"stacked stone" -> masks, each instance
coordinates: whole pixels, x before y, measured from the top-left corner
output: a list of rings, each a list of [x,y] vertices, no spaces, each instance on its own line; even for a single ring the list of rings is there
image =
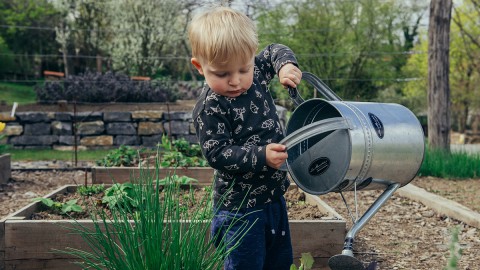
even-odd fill
[[[80,149],[97,149],[102,148],[106,149],[126,145],[146,147],[156,147],[164,134],[170,135],[174,139],[184,138],[191,143],[196,143],[195,131],[192,122],[192,112],[137,111],[132,112],[83,112],[74,114],[69,112],[17,112],[14,117],[10,118],[4,132],[8,137],[6,142],[17,149],[40,149],[51,148],[60,150]]]

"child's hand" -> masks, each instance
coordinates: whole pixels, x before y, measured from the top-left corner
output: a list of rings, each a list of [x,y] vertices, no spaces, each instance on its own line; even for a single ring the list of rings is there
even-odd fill
[[[302,73],[300,69],[294,65],[290,63],[288,63],[283,66],[280,70],[278,76],[281,84],[286,88],[289,86],[295,89],[300,82],[302,77]]]
[[[288,157],[288,154],[284,151],[286,150],[286,146],[282,144],[281,144],[271,143],[273,144],[268,144],[266,147],[266,161],[267,165],[278,170],[280,167],[285,161]]]

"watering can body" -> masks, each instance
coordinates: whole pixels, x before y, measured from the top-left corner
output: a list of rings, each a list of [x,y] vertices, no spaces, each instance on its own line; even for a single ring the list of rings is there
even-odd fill
[[[403,186],[407,184],[416,176],[424,158],[425,146],[423,129],[415,115],[408,109],[402,105],[390,103],[352,102],[339,100],[311,99],[301,103],[292,114],[286,128],[286,143],[290,137],[296,134],[296,142],[287,146],[288,159],[286,165],[291,177],[298,186],[308,193],[319,195],[334,192],[368,189],[382,189],[391,184],[397,183]],[[313,126],[308,133],[303,131]],[[338,121],[332,126],[333,120]],[[330,127],[326,128],[327,122]]]

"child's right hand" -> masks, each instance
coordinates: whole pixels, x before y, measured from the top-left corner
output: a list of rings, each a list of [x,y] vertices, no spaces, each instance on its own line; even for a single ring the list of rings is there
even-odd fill
[[[288,155],[286,151],[286,146],[282,144],[272,143],[273,144],[268,144],[266,147],[266,161],[267,165],[273,168],[278,169],[279,169],[284,162],[285,162],[288,157]]]
[[[297,88],[297,86],[300,82],[302,77],[302,73],[300,69],[294,65],[290,63],[286,63],[279,71],[278,75],[280,82],[284,87],[285,88],[291,87],[293,88]]]

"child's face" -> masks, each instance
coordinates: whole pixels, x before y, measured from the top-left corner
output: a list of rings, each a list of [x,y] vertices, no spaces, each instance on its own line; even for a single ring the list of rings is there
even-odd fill
[[[254,60],[253,57],[246,63],[239,63],[235,61],[230,61],[224,65],[215,65],[209,64],[205,61],[201,61],[195,57],[191,59],[192,64],[196,67],[200,74],[204,76],[207,83],[214,92],[220,95],[234,98],[239,96],[250,88],[253,82]]]

